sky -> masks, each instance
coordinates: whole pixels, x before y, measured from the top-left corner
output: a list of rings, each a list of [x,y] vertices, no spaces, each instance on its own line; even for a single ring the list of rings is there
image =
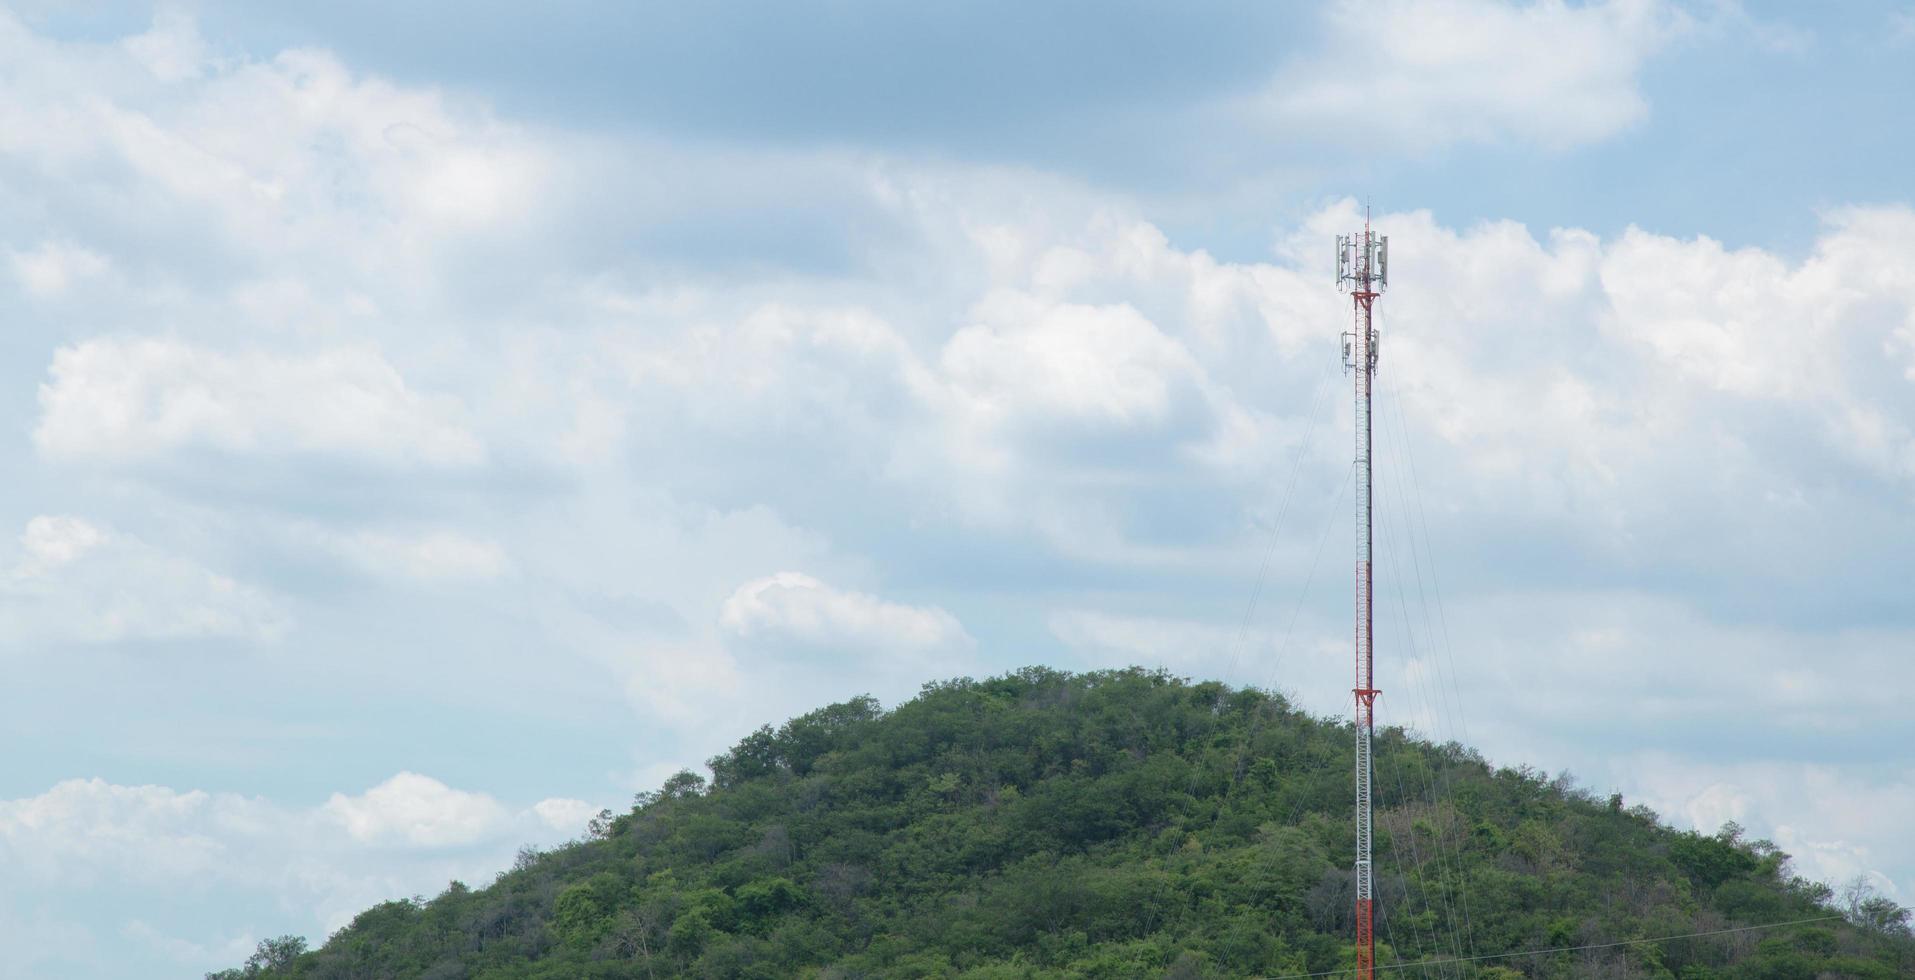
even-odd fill
[[[1797,873],[1915,901],[1915,600],[1915,118],[1915,5],[1680,0],[889,4],[854,0],[784,3],[57,4],[0,6],[0,779],[0,977],[181,977],[236,964],[265,936],[323,938],[373,902],[491,881],[522,846],[550,847],[756,727],[864,692],[895,705],[930,680],[1020,668],[1144,666],[1277,689],[1322,714],[1348,710],[1351,404],[1338,344],[1351,312],[1333,282],[1333,238],[1371,220],[1392,241],[1376,405],[1379,719],[1649,806],[1682,829],[1737,822],[1792,854]]]

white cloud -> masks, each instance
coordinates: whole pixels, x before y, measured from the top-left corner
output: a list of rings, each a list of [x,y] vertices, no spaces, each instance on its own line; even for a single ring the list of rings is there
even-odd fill
[[[266,61],[212,58],[190,18],[162,12],[150,31],[115,45],[67,44],[34,35],[9,17],[4,26],[12,61],[34,64],[38,70],[1,79],[0,152],[9,152],[72,188],[89,186],[102,172],[136,179],[118,191],[169,221],[185,210],[204,221],[205,246],[237,245],[280,256],[318,253],[350,234],[371,250],[342,259],[369,272],[417,273],[421,241],[484,230],[521,218],[549,184],[552,162],[535,141],[431,89],[403,87],[353,73],[323,51],[292,49]]]
[[[1870,550],[1836,514],[1843,508],[1886,508],[1915,475],[1915,439],[1902,419],[1915,416],[1915,393],[1902,376],[1914,354],[1896,340],[1915,308],[1915,293],[1894,256],[1915,254],[1915,212],[1885,208],[1834,214],[1810,257],[1794,262],[1753,250],[1730,253],[1708,239],[1680,240],[1633,231],[1608,244],[1585,232],[1557,231],[1540,241],[1509,222],[1452,232],[1420,213],[1379,219],[1392,234],[1396,291],[1383,301],[1382,440],[1414,447],[1426,468],[1419,478],[1455,504],[1447,523],[1459,532],[1480,533],[1478,547],[1505,535],[1546,533],[1564,559],[1701,571],[1687,560],[1706,539],[1719,549],[1708,565],[1740,561],[1743,573],[1786,572],[1766,559],[1785,540],[1796,542],[1796,561],[1833,562],[1842,541]],[[1309,241],[1357,219],[1349,210],[1311,222]],[[1831,463],[1846,467],[1840,489],[1826,482]],[[1830,575],[1853,568],[1828,564]]]
[[[891,652],[904,656],[919,656],[933,652],[970,649],[975,643],[954,616],[940,608],[914,606],[890,602],[868,593],[840,590],[802,573],[786,571],[743,584],[726,600],[720,611],[720,624],[729,635],[745,641],[800,644],[813,649],[843,649],[849,652]]]
[[[263,909],[291,909],[301,932],[317,940],[378,900],[435,893],[453,878],[482,884],[510,864],[514,850],[527,843],[547,845],[577,836],[595,809],[577,800],[549,799],[521,810],[509,809],[487,794],[457,790],[427,776],[402,772],[358,795],[335,794],[322,805],[304,809],[231,793],[114,784],[97,778],[64,780],[39,795],[0,801],[0,872],[44,903],[77,895],[103,909],[136,909],[119,930],[124,937],[198,971],[233,965],[250,950],[253,936],[239,929],[250,916],[218,924],[202,936],[172,934],[152,910],[183,898],[211,893],[243,896]],[[0,903],[0,934],[26,917]]]
[[[57,351],[50,369],[51,380],[40,387],[41,418],[33,433],[35,446],[48,457],[64,460],[136,461],[191,447],[265,456],[304,453],[371,459],[386,463],[468,466],[484,459],[484,447],[461,423],[457,400],[415,392],[375,349],[343,348],[303,357],[254,352],[234,354],[163,339],[94,339]]]
[[[0,629],[17,643],[39,640],[74,641],[101,644],[129,640],[225,637],[272,640],[284,634],[289,622],[277,603],[255,588],[127,535],[69,516],[43,515],[32,518],[22,532],[20,557],[0,584]]]
[[[777,717],[802,712],[857,691],[895,700],[916,690],[928,676],[966,673],[975,669],[976,642],[954,615],[939,607],[899,603],[869,593],[840,589],[808,574],[788,570],[737,585],[722,600],[695,611],[715,622],[682,635],[640,640],[615,634],[604,640],[622,653],[613,661],[626,678],[626,689],[648,721],[699,733],[698,748],[686,757],[701,758],[727,746],[734,735]]]
[[[689,288],[620,303],[625,325],[575,339],[542,335],[535,357],[512,356],[540,381],[523,409],[561,433],[565,458],[599,468],[622,458],[646,459],[646,478],[693,497],[753,492],[797,522],[838,520],[816,501],[872,492],[916,518],[1011,534],[1034,532],[1046,548],[1075,559],[1151,566],[1240,560],[1242,515],[1273,508],[1264,489],[1287,480],[1296,451],[1321,421],[1305,415],[1309,392],[1334,385],[1335,338],[1350,314],[1321,271],[1324,240],[1359,220],[1348,202],[1322,211],[1282,237],[1273,263],[1231,263],[1176,248],[1147,223],[1105,212],[1058,226],[975,212],[938,211],[933,193],[894,173],[892,192],[942,237],[938,262],[975,288],[946,301],[968,306],[953,326],[925,324],[877,291],[833,290],[828,304],[768,303]],[[1777,452],[1774,439],[1814,442],[1891,481],[1915,472],[1906,373],[1915,370],[1911,296],[1895,257],[1910,253],[1908,211],[1883,208],[1835,212],[1808,260],[1632,231],[1608,242],[1577,228],[1538,233],[1510,221],[1449,229],[1425,212],[1379,216],[1397,251],[1397,291],[1383,302],[1384,399],[1400,409],[1433,477],[1493,535],[1560,533],[1613,562],[1718,522],[1723,537],[1754,554],[1774,544],[1729,528],[1785,534],[1815,477],[1809,455]],[[1333,485],[1346,460],[1333,429],[1304,449],[1305,486]],[[1177,507],[1206,521],[1209,536],[1159,533]],[[1322,399],[1329,426],[1345,425],[1344,399]],[[780,478],[808,459],[805,481]]]
[[[0,801],[0,841],[5,842],[7,863],[44,881],[63,877],[82,882],[125,876],[152,882],[176,883],[216,868],[227,853],[222,834],[251,827],[269,807],[261,801],[226,795],[216,796],[196,791],[181,793],[160,786],[120,786],[97,779],[63,781],[39,796]]]
[[[1883,405],[1908,404],[1908,389],[1868,380],[1870,361],[1900,362],[1905,379],[1915,368],[1915,346],[1906,343],[1915,317],[1915,278],[1905,258],[1915,252],[1915,211],[1904,208],[1844,209],[1827,215],[1826,231],[1810,258],[1794,266],[1752,247],[1732,254],[1708,239],[1681,242],[1632,230],[1610,249],[1603,266],[1603,284],[1615,310],[1608,329],[1625,341],[1651,352],[1658,367],[1731,394],[1796,403],[1824,427],[1830,441],[1860,463],[1893,478],[1915,479],[1915,437],[1902,412],[1882,411]]]
[[[121,45],[161,83],[175,83],[200,77],[209,65],[209,52],[192,19],[177,9],[164,8],[156,12],[153,24],[147,32],[125,39]]]
[[[743,719],[743,703],[754,690],[734,655],[715,643],[669,643],[629,645],[619,663],[625,675],[625,688],[632,701],[641,708],[643,719],[672,728],[688,728],[702,724],[713,725],[718,718]]]
[[[105,272],[110,264],[107,258],[99,253],[70,243],[48,241],[29,251],[10,251],[9,256],[15,273],[30,294],[40,298],[56,297],[68,292],[71,288]]]
[[[338,532],[308,526],[299,536],[373,576],[424,583],[452,583],[482,581],[496,578],[508,572],[512,564],[498,543],[445,528],[418,532],[373,530]]]
[[[457,790],[429,777],[403,771],[356,797],[334,793],[324,806],[325,813],[340,823],[356,842],[371,843],[397,841],[416,846],[466,845],[496,833],[509,817],[505,808],[488,795]]]
[[[532,809],[550,829],[557,832],[576,835],[584,830],[588,822],[600,812],[601,808],[582,800],[567,798],[548,798],[535,804]]]
[[[1602,140],[1641,120],[1649,112],[1637,77],[1645,61],[1690,26],[1685,14],[1662,0],[1607,0],[1579,5],[1550,0],[1516,3],[1488,0],[1358,2],[1344,0],[1326,8],[1330,42],[1321,54],[1285,68],[1250,110],[1273,120],[1360,142],[1371,135],[1422,147],[1517,138],[1560,148]]]
[[[1053,418],[1097,428],[1146,431],[1169,421],[1180,399],[1191,398],[1201,373],[1187,351],[1130,307],[1044,306],[1007,295],[987,304],[985,315],[998,322],[998,326],[975,325],[958,331],[942,349],[939,364],[969,414],[980,417],[984,425],[1040,425]]]
[[[29,521],[21,538],[23,553],[22,570],[29,574],[70,563],[106,542],[109,538],[104,531],[78,518],[42,515]]]

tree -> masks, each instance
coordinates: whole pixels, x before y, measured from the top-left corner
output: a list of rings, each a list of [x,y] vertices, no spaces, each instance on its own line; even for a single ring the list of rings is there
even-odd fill
[[[613,812],[609,808],[600,810],[588,823],[586,833],[588,838],[594,840],[603,840],[613,836],[615,828],[615,820]]]
[[[342,980],[366,977],[509,980],[629,977],[942,976],[984,978],[1291,975],[1346,968],[1353,953],[1348,721],[1312,718],[1256,691],[1232,692],[1138,669],[1074,675],[1036,668],[997,678],[940,682],[889,712],[862,698],[754,731],[714,761],[714,781],[680,772],[589,836],[543,853],[529,849],[489,887],[373,906],[315,951],[278,939],[218,980]],[[1559,976],[1573,970],[1695,979],[1915,976],[1908,913],[1861,883],[1840,899],[1787,873],[1786,855],[1731,825],[1712,835],[1676,832],[1645,810],[1594,796],[1534,770],[1496,770],[1462,747],[1429,745],[1393,728],[1377,737],[1380,784],[1392,788],[1377,815],[1378,922],[1390,939],[1387,961],[1409,966],[1454,957],[1459,948],[1497,957],[1543,947],[1764,926],[1842,910],[1849,923],[1689,939],[1596,954],[1480,963],[1482,976]]]
[[[249,980],[271,971],[279,971],[291,967],[301,954],[306,951],[306,941],[302,936],[284,935],[260,941],[242,968],[206,973],[206,980]]]
[[[1841,910],[1848,921],[1863,929],[1882,934],[1907,937],[1911,935],[1911,910],[1900,906],[1888,897],[1881,895],[1867,875],[1857,875],[1843,889]]]

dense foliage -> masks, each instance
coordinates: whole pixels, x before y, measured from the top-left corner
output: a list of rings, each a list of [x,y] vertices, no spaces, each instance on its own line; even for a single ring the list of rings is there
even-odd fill
[[[522,858],[485,890],[454,883],[435,899],[391,901],[368,910],[313,952],[285,943],[218,977],[378,978],[775,977],[1247,977],[1313,973],[1351,966],[1350,727],[1293,710],[1278,696],[1136,670],[1076,675],[1032,668],[1006,677],[935,684],[889,713],[862,697],[759,730],[710,763],[711,781],[682,772],[623,815],[603,814],[587,840]],[[1614,796],[1602,800],[1526,769],[1493,770],[1464,747],[1418,742],[1393,729],[1378,735],[1379,963],[1394,965],[1709,932],[1707,937],[1421,966],[1382,975],[1432,977],[1894,978],[1915,975],[1906,911],[1868,894],[1849,895],[1848,918],[1736,932],[1720,930],[1829,916],[1837,902],[1826,887],[1790,876],[1785,854],[1730,827],[1715,836],[1675,832]]]

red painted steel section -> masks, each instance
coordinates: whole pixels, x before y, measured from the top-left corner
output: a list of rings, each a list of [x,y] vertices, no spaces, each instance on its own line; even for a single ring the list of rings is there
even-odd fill
[[[1356,904],[1357,954],[1357,977],[1361,980],[1374,980],[1374,944],[1371,900],[1358,900]]]

